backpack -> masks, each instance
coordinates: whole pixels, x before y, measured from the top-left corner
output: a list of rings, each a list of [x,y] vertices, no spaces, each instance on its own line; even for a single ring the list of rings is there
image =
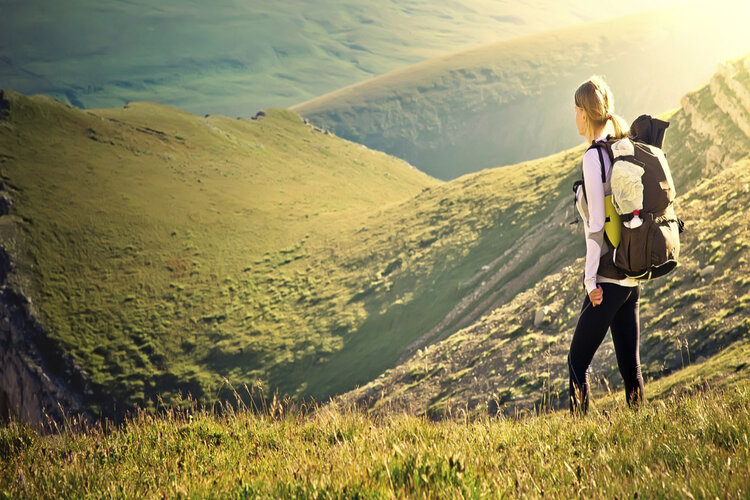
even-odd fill
[[[589,149],[596,148],[599,154],[603,183],[607,183],[604,167],[603,152],[609,156],[613,167],[610,179],[614,211],[608,209],[604,240],[609,250],[601,257],[598,274],[615,279],[631,278],[649,280],[670,273],[677,265],[680,247],[679,234],[684,231],[684,224],[675,214],[673,204],[676,193],[668,164],[661,147],[665,130],[670,124],[643,114],[631,126],[631,136],[621,139],[608,138],[603,142],[593,142]],[[619,214],[619,224],[616,219]]]

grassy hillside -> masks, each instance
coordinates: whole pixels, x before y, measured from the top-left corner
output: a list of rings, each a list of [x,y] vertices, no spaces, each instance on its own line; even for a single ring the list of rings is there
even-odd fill
[[[690,192],[679,200],[681,215],[688,223],[688,232],[684,234],[683,263],[674,276],[645,286],[642,313],[644,374],[653,379],[691,362],[707,355],[748,335],[746,261],[748,219],[741,209],[747,201],[750,107],[750,56],[723,65],[706,86],[682,97],[682,108],[663,117],[671,121],[665,145],[678,193]],[[557,402],[565,383],[564,360],[582,296],[580,289],[581,261],[566,260],[562,272],[545,273],[536,264],[540,255],[531,255],[526,273],[528,286],[542,282],[495,311],[495,304],[485,302],[476,310],[487,316],[439,345],[418,352],[414,357],[361,389],[348,394],[344,400],[378,408],[406,406],[438,417],[450,404],[500,408],[527,407],[552,398]],[[547,220],[539,231],[552,249],[571,248],[580,256],[584,251],[576,246],[580,233],[572,241],[559,220]],[[603,344],[595,369],[612,385],[619,382],[611,347]],[[532,326],[538,309],[548,307],[542,328]],[[713,265],[715,274],[702,276],[699,271]],[[476,280],[491,279],[491,273],[480,273]],[[413,346],[409,353],[430,344],[426,342]],[[725,299],[725,289],[734,299]]]
[[[231,394],[225,381],[237,387],[262,379],[268,388],[292,395],[324,398],[366,383],[420,349],[467,326],[566,265],[583,252],[582,238],[568,222],[572,218],[570,186],[578,175],[581,147],[514,166],[486,170],[442,184],[397,160],[318,131],[287,111],[273,110],[259,120],[205,119],[157,105],[135,104],[125,109],[82,112],[46,98],[28,98],[9,92],[0,128],[3,142],[2,172],[10,213],[2,218],[2,242],[14,265],[8,284],[32,299],[32,307],[64,349],[69,350],[89,374],[99,394],[128,405],[148,406],[159,393],[169,400],[182,390],[208,402]],[[673,114],[667,149],[679,190],[716,167],[710,161],[730,162],[750,153],[740,125],[745,61],[724,67],[714,83],[684,98],[685,108]],[[716,157],[716,130],[725,143]]]
[[[571,266],[584,251],[580,228],[568,224],[574,217],[569,186],[581,174],[578,165],[583,149],[576,148],[547,158],[467,175],[432,189],[375,217],[362,238],[362,247],[373,250],[386,261],[398,263],[399,268],[378,282],[375,290],[362,289],[375,304],[392,304],[392,308],[364,322],[359,332],[371,334],[353,337],[332,361],[339,367],[330,374],[347,373],[346,379],[355,383],[376,368],[384,356],[383,366],[404,361],[417,351],[469,325],[565,266]],[[706,86],[683,97],[684,108],[663,116],[672,122],[665,144],[678,192],[683,193],[701,180],[716,173],[718,165],[730,165],[750,153],[747,136],[738,125],[744,109],[750,109],[741,96],[748,87],[747,76],[750,57],[726,65]],[[351,359],[368,352],[374,355],[352,369],[346,367]],[[713,90],[722,87],[716,82],[728,82],[735,89],[722,97]],[[362,264],[357,255],[367,253],[354,246],[349,266]],[[568,279],[577,280],[581,269],[571,268]],[[344,387],[326,380],[322,386]],[[406,252],[393,244],[404,241]],[[311,371],[311,387],[317,379]]]
[[[615,1],[576,0],[563,3],[545,0],[532,5],[504,0],[411,0],[407,3],[388,0],[375,5],[364,0],[320,1],[285,0],[282,10],[272,3],[217,0],[210,2],[164,0],[156,4],[140,1],[101,0],[94,5],[85,0],[4,2],[0,19],[0,86],[28,94],[43,93],[82,107],[119,107],[130,101],[154,101],[197,113],[215,113],[248,117],[258,109],[289,106],[379,74],[461,48],[614,15]],[[617,12],[650,9],[648,0],[636,0],[617,7]]]
[[[101,391],[140,405],[159,393],[187,390],[211,401],[225,377],[233,384],[251,383],[258,377],[286,393],[326,396],[368,381],[399,359],[404,347],[435,326],[480,285],[484,293],[508,295],[524,286],[522,281],[501,289],[519,274],[497,257],[529,239],[523,235],[545,214],[567,200],[566,190],[573,177],[578,153],[566,152],[551,158],[460,179],[450,186],[429,178],[400,161],[315,131],[289,113],[278,111],[256,122],[213,117],[206,120],[158,106],[139,104],[120,110],[78,111],[44,98],[29,99],[10,92],[10,116],[3,124],[3,173],[13,203],[3,242],[16,263],[11,283],[32,298],[34,306],[64,348],[72,351]],[[499,278],[488,284],[475,281],[480,267],[491,262]],[[418,194],[398,204],[383,205],[391,188],[391,200]],[[543,270],[554,269],[562,254],[544,262]],[[314,184],[324,189],[313,198]]]
[[[573,123],[573,92],[582,81],[595,73],[605,75],[616,96],[616,111],[631,121],[641,113],[655,114],[676,107],[681,96],[688,90],[704,84],[716,70],[717,61],[750,52],[750,34],[744,25],[750,6],[731,3],[737,17],[724,15],[728,11],[713,3],[682,6],[502,41],[448,54],[328,94],[290,108],[341,136],[403,158],[436,178],[449,179],[484,168],[514,163],[568,149],[580,141]]]
[[[324,311],[337,305],[320,293],[331,266],[311,269],[311,263],[336,250],[338,235],[349,228],[359,228],[365,213],[410,197],[426,188],[440,184],[402,161],[317,131],[288,111],[272,110],[257,120],[236,120],[223,117],[202,118],[158,105],[137,103],[124,109],[82,111],[44,97],[28,98],[12,92],[3,92],[4,117],[0,124],[0,164],[5,199],[10,201],[9,215],[2,217],[2,243],[14,266],[8,283],[31,299],[33,308],[63,348],[72,352],[92,378],[97,390],[118,398],[121,404],[145,404],[145,397],[166,391],[168,399],[178,389],[211,398],[225,375],[236,382],[249,382],[271,364],[305,348],[320,353],[335,348],[342,318]]]
[[[420,497],[439,498],[571,497],[602,498],[745,498],[750,488],[750,397],[747,362],[725,388],[708,384],[686,393],[666,395],[634,413],[621,406],[602,410],[594,408],[585,419],[573,420],[565,411],[521,419],[469,418],[461,411],[445,422],[434,422],[409,414],[395,414],[380,418],[342,411],[322,411],[307,417],[280,404],[261,414],[242,411],[223,416],[201,411],[171,412],[158,418],[142,414],[118,429],[77,430],[74,424],[53,436],[42,436],[17,422],[0,428],[0,494],[4,497],[58,497],[97,498],[115,496],[159,497],[388,498]],[[709,361],[700,366],[718,375],[723,368]],[[744,360],[750,352],[745,346]]]
[[[452,407],[492,413],[502,410],[510,413],[537,405],[567,406],[567,365],[565,360],[583,299],[579,276],[583,264],[580,258],[575,264],[547,277],[535,286],[442,342],[420,351],[406,362],[363,387],[344,396],[343,401],[367,406],[377,411],[405,408],[437,418]],[[703,360],[736,343],[741,346],[728,369],[729,373],[747,369],[747,345],[750,341],[750,265],[749,217],[743,209],[750,201],[750,156],[712,177],[701,182],[677,201],[678,211],[688,230],[682,235],[681,265],[668,277],[643,284],[640,310],[641,332],[641,361],[648,394],[654,381],[673,371]],[[621,382],[611,341],[608,336],[596,355],[593,366],[594,378],[622,398]],[[692,372],[699,377],[700,369]]]

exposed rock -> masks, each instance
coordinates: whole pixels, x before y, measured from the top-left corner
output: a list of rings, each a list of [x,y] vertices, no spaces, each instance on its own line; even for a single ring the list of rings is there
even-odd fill
[[[0,90],[0,121],[8,117],[10,112],[10,102],[3,90]]]
[[[549,311],[549,306],[544,306],[538,309],[537,309],[534,320],[534,326],[538,328],[542,326],[547,318]]]
[[[0,215],[7,215],[9,212],[12,205],[12,199],[9,197],[7,192],[0,191]]]
[[[742,84],[735,81],[736,70],[733,65],[723,65],[718,73],[710,80],[709,87],[715,102],[722,111],[724,111],[729,118],[746,136],[750,138],[750,115],[747,113],[750,106],[750,100],[747,96],[747,91]],[[740,95],[737,95],[737,91],[740,91]]]
[[[14,418],[49,431],[74,416],[89,422],[95,419],[88,409],[93,393],[87,375],[49,336],[42,326],[30,312],[30,301],[7,285],[7,278],[11,265],[8,255],[0,248],[0,418]]]
[[[700,274],[701,278],[706,278],[712,275],[715,271],[715,266],[713,265],[709,265],[700,270]]]

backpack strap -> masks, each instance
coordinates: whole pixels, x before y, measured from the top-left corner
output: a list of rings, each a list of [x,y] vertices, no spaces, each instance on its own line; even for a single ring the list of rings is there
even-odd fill
[[[579,223],[578,218],[576,214],[576,205],[577,201],[576,197],[578,189],[578,187],[584,184],[583,178],[574,182],[573,186],[574,198],[573,196],[574,214],[574,219],[570,221],[571,225]],[[585,186],[582,190],[585,198]]]
[[[601,147],[597,147],[598,157],[599,155],[600,167],[601,171],[602,183],[605,184],[606,182],[606,176],[603,158],[602,152],[602,148]]]
[[[600,165],[602,184],[606,183],[606,176],[603,158],[602,149],[604,147],[604,144],[598,143],[595,141],[593,141],[591,146],[589,147],[587,151],[591,149],[596,149],[598,153]]]
[[[603,158],[602,148],[606,148],[607,153],[610,158],[612,163],[614,163],[613,154],[612,156],[611,148],[607,147],[611,138],[610,136],[607,136],[607,141],[600,142],[592,141],[592,143],[587,150],[596,149],[598,153],[602,183],[606,185],[606,175]],[[574,183],[573,188],[574,193],[576,193],[579,186],[582,186],[582,191],[584,198],[588,202],[586,193],[584,180],[582,175],[581,179]],[[577,218],[570,223],[575,225],[578,221]],[[575,204],[575,197],[574,199],[574,206]]]

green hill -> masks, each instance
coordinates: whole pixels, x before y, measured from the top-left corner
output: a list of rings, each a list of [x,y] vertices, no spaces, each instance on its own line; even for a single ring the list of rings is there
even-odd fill
[[[651,381],[693,363],[708,359],[726,347],[750,342],[748,258],[748,217],[743,208],[750,200],[750,72],[750,56],[722,66],[709,84],[682,98],[683,108],[669,117],[672,123],[664,143],[679,193],[689,188],[677,201],[679,216],[686,222],[680,267],[669,277],[644,284],[640,310],[642,330],[641,357],[644,376]],[[417,345],[415,354],[366,385],[341,397],[342,401],[384,411],[405,407],[437,418],[450,407],[510,412],[542,404],[567,405],[567,376],[565,359],[583,295],[580,288],[581,259],[547,276],[537,274],[530,288],[497,308],[483,308],[482,318],[435,345]],[[604,387],[616,387],[621,383],[611,342],[605,340],[592,367]],[[547,225],[545,244],[550,240],[559,245],[572,245]],[[740,355],[731,369],[745,369]]]
[[[94,6],[85,0],[43,1],[32,2],[3,2],[0,20],[0,86],[28,94],[42,93],[84,108],[119,107],[130,101],[154,101],[199,114],[212,113],[249,117],[259,109],[286,107],[365,79],[461,48],[616,15],[608,9],[597,9],[595,0],[577,0],[565,3],[543,0],[533,5],[509,1],[479,0],[412,0],[406,5],[394,0],[383,0],[376,5],[364,0],[322,1],[285,0],[282,9],[277,4],[258,2],[163,0],[157,4],[135,1],[101,0]],[[632,12],[651,8],[648,0],[635,0],[617,9]]]
[[[469,325],[573,261],[582,251],[583,240],[571,227],[570,186],[578,174],[581,147],[518,165],[487,170],[444,183],[430,178],[401,161],[315,130],[290,112],[274,110],[254,121],[219,117],[200,118],[162,106],[135,103],[125,109],[81,111],[44,97],[29,98],[5,91],[0,131],[5,209],[0,234],[11,264],[6,290],[20,293],[17,318],[16,335],[37,318],[46,333],[35,345],[56,345],[75,361],[55,368],[63,383],[77,369],[90,384],[84,399],[97,410],[151,405],[159,394],[169,403],[187,391],[206,403],[232,396],[232,388],[262,380],[267,389],[289,395],[323,398],[363,385],[419,350]],[[709,85],[684,98],[685,107],[672,115],[667,150],[679,189],[748,154],[743,111],[747,61],[727,65]],[[4,356],[33,375],[53,367],[57,354],[39,355],[47,366],[23,365],[25,344]]]
[[[273,112],[256,122],[213,117],[206,120],[158,106],[139,104],[120,110],[79,111],[45,98],[30,99],[10,93],[10,116],[3,122],[4,172],[12,203],[4,242],[14,264],[9,283],[32,299],[34,309],[64,349],[72,353],[91,378],[96,393],[118,397],[122,404],[148,405],[148,398],[188,390],[198,397],[213,400],[225,378],[238,387],[259,377],[285,393],[323,397],[368,381],[400,357],[405,346],[436,325],[477,284],[469,280],[483,264],[494,259],[532,225],[537,212],[562,201],[569,178],[559,178],[529,162],[510,177],[499,170],[477,179],[465,178],[448,187],[399,161],[317,132],[286,112]],[[366,169],[367,161],[377,158],[393,168],[345,185],[333,174],[320,184],[344,188],[306,202],[328,209],[319,213],[305,203],[305,186],[284,183],[285,158],[297,157],[296,172],[327,159],[334,166],[350,155],[349,167]],[[344,211],[360,195],[381,201],[390,177],[407,200],[375,210],[374,203]],[[253,163],[257,157],[268,161],[266,179]],[[535,185],[537,192],[520,201],[516,194]],[[558,155],[571,168],[576,154]],[[266,193],[265,182],[278,189],[278,198]],[[515,213],[514,219],[501,218],[508,210]],[[493,188],[501,183],[508,188],[504,193]],[[311,182],[309,174],[299,173],[302,181]],[[514,277],[510,272],[495,288]],[[308,161],[299,151],[315,154]]]
[[[616,110],[630,121],[642,113],[654,114],[676,107],[681,96],[688,90],[704,84],[715,71],[717,60],[744,55],[750,48],[750,34],[744,24],[750,9],[747,5],[730,4],[737,16],[729,16],[718,4],[686,5],[506,40],[448,54],[359,83],[297,105],[291,109],[341,136],[402,158],[431,175],[446,180],[484,168],[505,165],[551,154],[571,147],[581,141],[573,124],[573,92],[578,85],[593,74],[604,74],[617,97]]]
[[[236,120],[223,117],[203,118],[160,105],[137,103],[123,109],[82,111],[45,97],[28,97],[4,90],[0,140],[0,172],[7,215],[2,217],[2,244],[11,261],[6,284],[30,301],[30,309],[64,351],[72,353],[90,378],[96,394],[127,407],[164,392],[168,400],[179,390],[210,399],[225,376],[240,384],[265,375],[264,368],[299,351],[329,352],[339,342],[334,330],[347,324],[336,313],[335,298],[322,295],[331,266],[312,269],[310,264],[335,251],[341,231],[362,226],[360,220],[371,211],[408,198],[440,183],[399,160],[326,134],[307,125],[291,112],[275,109],[256,120]]]
[[[544,280],[440,343],[419,351],[406,362],[386,372],[374,381],[344,396],[341,400],[388,412],[403,408],[439,418],[450,407],[495,413],[501,408],[509,414],[543,404],[567,407],[567,365],[565,361],[583,298],[580,283],[580,271],[584,263],[580,259]],[[682,238],[683,250],[680,267],[667,278],[643,284],[640,311],[641,331],[641,361],[648,394],[663,375],[711,358],[723,349],[736,344],[744,353],[750,343],[750,281],[748,225],[750,219],[741,208],[750,202],[750,161],[750,156],[709,180],[705,180],[679,199],[678,206],[687,228]],[[620,388],[622,384],[609,335],[596,355],[592,369],[594,379],[600,388],[610,388],[621,401]],[[723,375],[747,369],[746,356],[737,351]],[[696,384],[704,381],[699,368],[682,382]]]

